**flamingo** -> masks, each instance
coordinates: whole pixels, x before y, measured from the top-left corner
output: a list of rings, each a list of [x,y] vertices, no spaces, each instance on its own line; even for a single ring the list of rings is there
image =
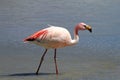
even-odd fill
[[[78,31],[81,30],[90,30],[88,31],[92,32],[92,30],[91,26],[88,25],[82,22],[80,23],[79,23],[75,26],[74,31],[74,39],[72,39],[70,34],[68,30],[62,27],[55,26],[49,25],[48,25],[49,27],[38,31],[24,39],[24,42],[28,42],[36,44],[45,48],[45,50],[40,60],[40,62],[36,72],[36,75],[38,75],[39,70],[44,59],[45,54],[47,53],[48,49],[54,49],[54,60],[56,71],[56,75],[58,75],[59,71],[58,73],[58,68],[56,58],[56,52],[57,48],[61,48],[63,47],[70,46],[74,45],[78,43],[79,39]]]

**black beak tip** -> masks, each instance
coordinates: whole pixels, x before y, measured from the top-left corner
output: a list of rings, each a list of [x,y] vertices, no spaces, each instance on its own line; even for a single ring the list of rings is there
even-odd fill
[[[92,29],[90,29],[89,30],[92,34]]]

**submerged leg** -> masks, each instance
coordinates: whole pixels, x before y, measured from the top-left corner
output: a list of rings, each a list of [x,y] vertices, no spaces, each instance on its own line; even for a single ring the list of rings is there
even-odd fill
[[[56,48],[54,54],[54,59],[56,71],[56,75],[58,75],[58,69],[56,59]]]
[[[36,75],[38,75],[39,70],[44,59],[44,57],[47,51],[47,48],[41,58],[39,65],[36,72]]]

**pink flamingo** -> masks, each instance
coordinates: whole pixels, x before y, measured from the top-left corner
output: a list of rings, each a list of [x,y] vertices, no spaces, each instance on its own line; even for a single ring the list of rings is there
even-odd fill
[[[74,44],[78,43],[79,39],[78,32],[80,30],[90,30],[88,31],[92,32],[92,28],[88,25],[84,23],[79,23],[75,26],[74,31],[74,39],[72,39],[70,34],[68,30],[64,28],[60,27],[54,26],[49,25],[50,27],[43,29],[37,32],[36,32],[30,36],[29,36],[23,40],[25,41],[23,42],[29,42],[45,47],[46,50],[45,51],[42,56],[38,67],[36,73],[37,76],[39,71],[39,70],[44,59],[44,57],[46,53],[48,50],[49,49],[51,48],[54,49],[54,59],[56,71],[56,75],[58,75],[58,69],[56,59],[56,49],[59,48],[69,46],[76,45]]]

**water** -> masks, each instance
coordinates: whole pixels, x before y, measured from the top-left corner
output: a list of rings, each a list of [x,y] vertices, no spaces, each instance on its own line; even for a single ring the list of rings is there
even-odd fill
[[[120,29],[119,25],[120,21],[119,13],[120,15],[120,10],[119,6],[120,2],[119,0],[88,0],[68,0],[70,1],[64,0],[28,0],[1,0],[0,3],[0,65],[0,79],[3,80],[10,80],[8,79],[17,80],[39,80],[52,80],[56,79],[61,80],[119,80],[120,78],[119,73],[120,75],[120,34]],[[39,61],[41,55],[44,50],[43,48],[32,44],[24,44],[22,40],[29,35],[40,29],[47,27],[47,23],[48,24],[59,26],[62,26],[66,28],[70,31],[70,32],[73,37],[73,30],[74,26],[79,22],[84,22],[92,26],[93,30],[93,34],[88,32],[89,31],[79,32],[80,36],[80,42],[76,45],[71,47],[67,47],[63,49],[59,49],[57,54],[60,73],[60,74],[61,75],[57,76],[53,73],[55,72],[53,60],[53,51],[51,50],[49,51],[41,68],[41,73],[37,76],[33,75],[38,65]]]

